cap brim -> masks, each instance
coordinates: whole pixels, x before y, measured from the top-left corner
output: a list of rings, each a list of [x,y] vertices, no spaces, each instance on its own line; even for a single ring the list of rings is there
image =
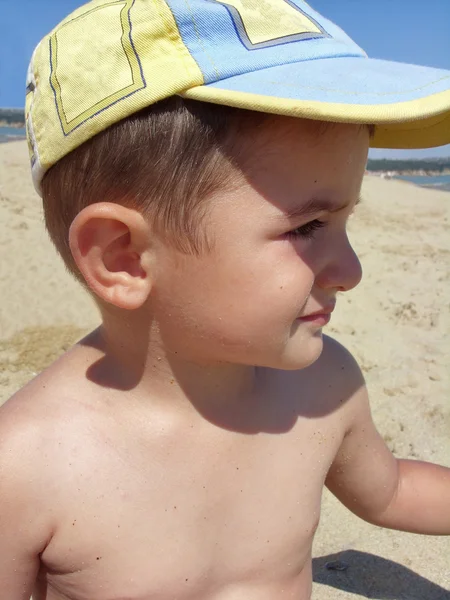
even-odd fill
[[[235,76],[209,84],[195,87],[181,93],[182,97],[276,114],[336,122],[376,124],[376,130],[370,146],[382,148],[424,148],[438,146],[450,143],[450,71],[361,57],[336,57],[281,65]]]

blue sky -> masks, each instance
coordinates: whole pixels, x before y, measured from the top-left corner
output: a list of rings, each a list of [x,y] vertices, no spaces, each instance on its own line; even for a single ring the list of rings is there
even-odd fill
[[[371,57],[436,67],[450,70],[450,0],[429,0],[425,3],[414,0],[310,0],[310,5],[342,27]],[[0,107],[22,107],[24,103],[24,82],[29,59],[36,44],[53,26],[83,2],[79,0],[0,0],[2,12],[2,34],[0,38]],[[450,156],[450,145],[435,149],[411,151],[371,150],[371,157],[390,156],[397,157]]]

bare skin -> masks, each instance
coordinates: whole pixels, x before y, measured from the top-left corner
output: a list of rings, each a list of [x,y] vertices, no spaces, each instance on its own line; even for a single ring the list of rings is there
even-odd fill
[[[260,370],[254,396],[245,400],[226,424],[223,419],[212,422],[197,412],[181,417],[176,412],[147,410],[128,391],[104,389],[87,380],[80,386],[81,372],[102,354],[87,344],[100,342],[97,334],[78,346],[21,392],[15,400],[15,410],[4,418],[15,420],[15,430],[27,430],[26,462],[34,478],[26,487],[33,498],[32,512],[42,517],[41,549],[28,568],[39,570],[33,600],[140,599],[273,599],[282,596],[301,600],[311,597],[311,543],[319,521],[321,493],[329,469],[335,457],[348,425],[352,401],[363,381],[349,382],[348,373],[355,370],[349,355],[329,338],[319,361],[303,371]],[[8,552],[12,558],[25,549],[24,541],[14,533]],[[323,369],[330,374],[330,379],[319,377]],[[32,529],[22,533],[33,537]],[[49,386],[53,395],[45,394]]]
[[[358,199],[368,148],[368,132],[357,126],[340,125],[319,136],[315,124],[283,118],[253,144],[261,153],[237,174],[233,191],[225,190],[215,198],[207,222],[214,241],[211,252],[201,256],[182,255],[151,231],[142,215],[125,207],[100,202],[82,210],[71,225],[70,244],[77,265],[102,305],[103,325],[21,390],[0,409],[0,600],[54,600],[275,600],[281,597],[309,600],[311,592],[311,550],[324,484],[355,514],[377,525],[430,534],[449,533],[450,470],[423,462],[395,460],[373,425],[363,378],[351,354],[322,332],[323,319],[311,315],[332,311],[338,293],[352,289],[361,279],[361,268],[347,238],[346,223]]]

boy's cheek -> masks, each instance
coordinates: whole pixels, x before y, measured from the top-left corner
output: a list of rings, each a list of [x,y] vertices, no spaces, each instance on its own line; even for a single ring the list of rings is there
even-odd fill
[[[252,321],[261,313],[267,317],[269,311],[278,311],[281,317],[284,313],[288,318],[302,306],[314,283],[314,275],[312,270],[297,253],[292,244],[284,241],[257,245],[229,243],[228,254],[221,250],[220,255],[213,254],[201,257],[179,256],[176,261],[168,261],[160,270],[160,276],[155,287],[162,309],[171,305],[193,313],[204,314],[207,318],[210,313],[222,313],[222,318],[228,316]]]

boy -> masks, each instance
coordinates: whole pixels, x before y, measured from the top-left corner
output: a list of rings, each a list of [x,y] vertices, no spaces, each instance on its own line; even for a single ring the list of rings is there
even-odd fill
[[[27,119],[34,183],[43,197],[47,229],[68,267],[94,294],[102,314],[102,324],[2,406],[0,426],[1,517],[0,571],[1,599],[132,599],[270,600],[281,597],[305,600],[311,595],[311,544],[319,519],[321,494],[324,483],[355,514],[376,525],[429,534],[450,534],[450,469],[422,462],[394,459],[373,425],[362,374],[347,350],[321,333],[335,306],[337,292],[351,290],[361,279],[361,267],[346,237],[346,221],[357,203],[370,141],[372,145],[422,147],[450,142],[450,73],[368,59],[344,33],[300,0],[294,2],[97,0],[74,12],[36,48],[28,76]]]

